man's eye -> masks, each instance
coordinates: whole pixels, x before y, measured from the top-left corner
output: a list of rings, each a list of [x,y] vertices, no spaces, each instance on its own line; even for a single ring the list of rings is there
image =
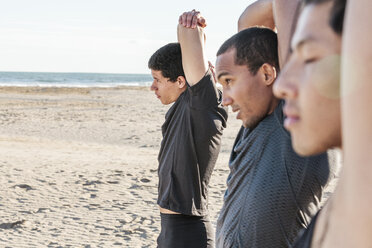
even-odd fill
[[[231,83],[231,79],[225,79],[225,81],[226,85],[230,85]]]
[[[306,64],[310,64],[317,61],[317,58],[307,58],[309,59],[305,59],[304,62]]]

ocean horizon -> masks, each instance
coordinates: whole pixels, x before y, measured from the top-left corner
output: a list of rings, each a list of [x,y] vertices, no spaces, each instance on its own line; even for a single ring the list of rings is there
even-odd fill
[[[76,88],[84,87],[107,87],[130,86],[150,86],[152,82],[152,78],[151,74],[141,74],[119,73],[96,73],[74,72],[14,72],[0,71],[0,86],[31,87],[78,87]]]

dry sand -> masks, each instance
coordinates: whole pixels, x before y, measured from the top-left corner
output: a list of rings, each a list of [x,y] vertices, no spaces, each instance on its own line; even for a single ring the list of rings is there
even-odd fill
[[[159,232],[159,212],[156,204],[157,190],[157,156],[161,139],[161,126],[168,107],[162,105],[148,89],[139,88],[83,89],[23,88],[7,88],[0,88],[0,247],[156,247],[156,239]],[[228,170],[227,162],[234,139],[241,124],[231,112],[223,139],[223,146],[210,185],[210,207],[211,218],[215,224],[222,201]]]
[[[161,139],[161,126],[168,107],[162,105],[148,89],[138,88],[94,89],[13,88],[7,87],[0,90],[0,247],[156,247],[156,240],[159,230],[159,215],[156,203],[157,191],[157,155]],[[212,180],[210,190],[210,205],[211,217],[215,223],[218,211],[221,207],[226,178],[228,174],[227,162],[231,146],[240,124],[231,114],[223,142],[223,147]]]

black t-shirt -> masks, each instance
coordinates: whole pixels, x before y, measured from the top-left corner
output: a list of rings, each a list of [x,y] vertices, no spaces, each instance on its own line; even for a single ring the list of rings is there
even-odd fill
[[[159,177],[158,196],[158,203],[160,207],[187,215],[191,215],[202,216],[207,214],[207,187],[219,153],[223,128],[226,126],[227,110],[221,106],[222,94],[216,87],[209,69],[203,78],[195,85],[186,89],[168,111],[165,117],[165,122],[162,127],[163,138],[158,158],[159,164],[158,173]]]

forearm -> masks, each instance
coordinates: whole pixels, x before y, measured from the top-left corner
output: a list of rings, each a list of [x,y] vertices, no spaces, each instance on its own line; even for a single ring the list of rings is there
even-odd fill
[[[187,82],[191,85],[196,84],[204,75],[208,68],[208,64],[204,54],[205,39],[204,28],[198,26],[195,28],[187,28],[180,24],[178,26],[178,40],[181,46],[182,58],[183,67],[185,74]]]
[[[345,147],[346,156],[353,161],[359,161],[354,166],[362,166],[367,169],[369,167],[372,173],[372,163],[366,164],[367,161],[372,162],[372,153],[367,151],[372,151],[372,111],[370,110],[371,100],[372,84],[370,78],[370,70],[372,67],[372,35],[370,31],[370,23],[372,23],[372,17],[371,13],[372,7],[372,2],[369,0],[349,0],[345,22],[343,39],[342,82],[343,103],[342,101],[343,121],[343,134],[345,142]]]
[[[372,2],[369,0],[349,0],[348,2],[345,23],[342,52],[343,56],[342,65],[342,107],[343,141],[344,145],[346,173],[348,192],[350,199],[350,208],[357,206],[362,211],[354,211],[355,217],[369,218],[369,228],[372,228],[372,213],[370,205],[372,201],[372,112],[370,108],[371,102],[372,83],[370,79],[370,71],[372,67],[372,35],[370,31],[370,23],[372,23],[372,16],[370,12],[372,9]]]
[[[278,44],[279,62],[282,68],[286,61],[289,54],[290,42],[291,42],[292,34],[295,28],[297,22],[300,2],[299,0],[273,0],[273,14],[275,22],[275,25],[277,29],[278,39]]]
[[[264,26],[271,29],[275,29],[275,25],[274,21],[272,5],[273,4],[273,0],[259,0],[248,6],[245,10],[241,15],[238,21],[238,31],[254,26]]]
[[[342,127],[344,158],[344,167],[329,217],[329,226],[323,247],[337,248],[350,247],[371,247],[372,241],[372,213],[371,209],[372,197],[372,113],[370,109],[372,86],[369,72],[372,67],[372,35],[368,24],[372,22],[372,16],[370,12],[372,5],[371,0],[348,0],[344,27],[343,38],[341,75],[342,95]]]

